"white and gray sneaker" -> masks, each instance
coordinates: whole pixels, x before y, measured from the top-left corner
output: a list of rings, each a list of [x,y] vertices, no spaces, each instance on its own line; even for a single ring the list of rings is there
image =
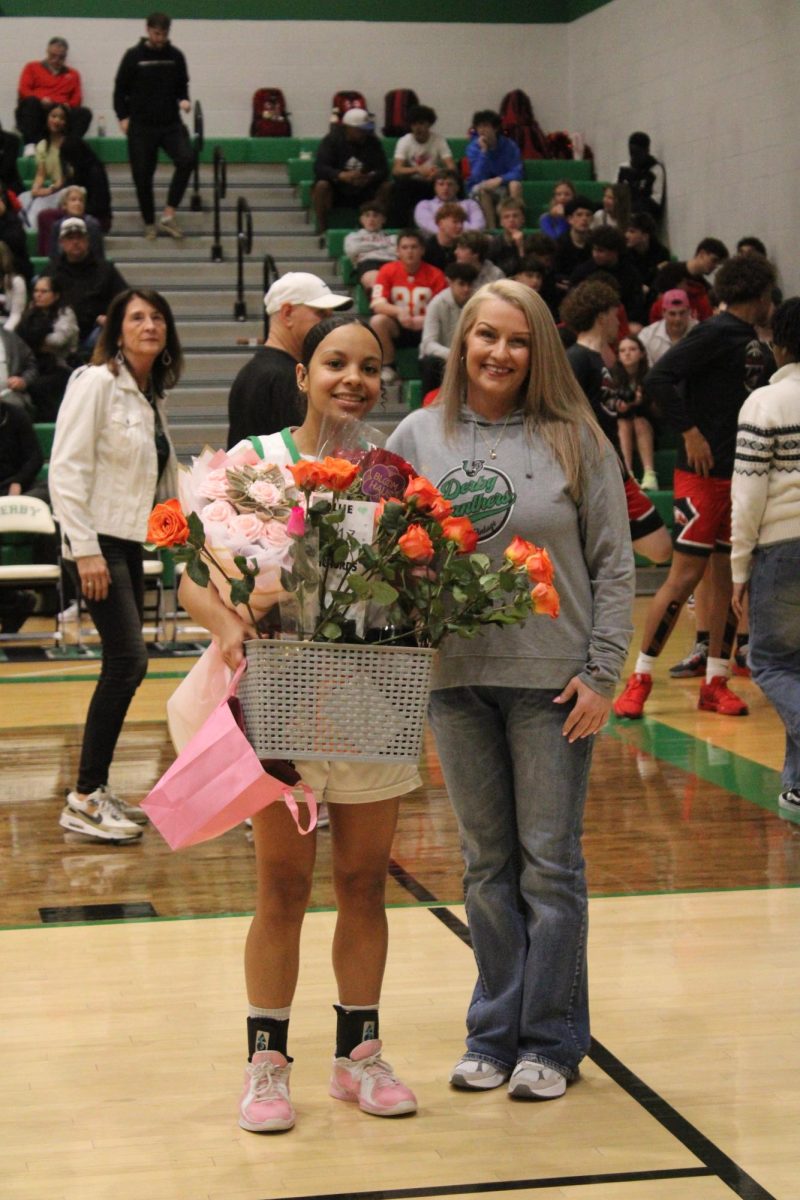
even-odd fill
[[[530,1060],[521,1060],[514,1069],[508,1087],[508,1093],[511,1097],[525,1099],[539,1099],[543,1100],[557,1098],[563,1095],[566,1089],[566,1079],[560,1072]]]
[[[475,1090],[487,1090],[501,1086],[509,1077],[509,1072],[499,1068],[488,1062],[466,1058],[462,1058],[452,1070],[449,1081],[452,1086],[460,1089]]]
[[[778,802],[781,809],[800,815],[800,788],[793,788],[780,793]]]
[[[123,816],[117,807],[102,789],[98,788],[83,799],[75,791],[68,793],[65,806],[59,818],[59,825],[67,831],[80,834],[97,840],[115,842],[131,842],[139,839],[143,831],[141,827]]]
[[[148,826],[149,818],[140,806],[127,803],[111,791],[109,785],[101,785],[96,791],[103,794],[126,820],[130,821],[140,826]]]

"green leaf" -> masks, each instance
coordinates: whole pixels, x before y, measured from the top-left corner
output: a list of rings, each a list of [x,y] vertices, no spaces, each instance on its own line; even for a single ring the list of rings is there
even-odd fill
[[[479,580],[480,586],[484,592],[489,593],[497,590],[500,582],[496,574],[485,574]]]
[[[397,589],[392,585],[384,580],[373,580],[370,591],[372,599],[377,603],[383,605],[389,605],[394,603],[398,598],[399,594]]]
[[[192,512],[188,514],[189,537],[189,542],[199,550],[205,545],[205,532],[200,518],[197,513]]]
[[[204,587],[208,586],[210,575],[209,569],[206,563],[197,556],[188,560],[186,569],[190,579],[199,586]]]
[[[347,559],[350,552],[348,545],[343,542],[339,542],[335,547],[331,556],[332,562],[336,565],[342,565]]]
[[[336,640],[341,638],[342,632],[341,627],[332,621],[327,621],[318,632],[325,640]]]
[[[361,575],[356,573],[351,573],[348,579],[348,586],[353,595],[360,599],[368,597],[371,592],[371,587],[370,582]]]
[[[280,575],[282,589],[288,592],[293,592],[295,589],[295,580],[290,571],[282,567]]]
[[[489,571],[491,564],[489,557],[487,555],[478,553],[469,556],[469,561],[476,566],[483,572]]]

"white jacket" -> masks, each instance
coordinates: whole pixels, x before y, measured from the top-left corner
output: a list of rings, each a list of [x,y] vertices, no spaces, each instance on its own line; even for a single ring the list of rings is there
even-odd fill
[[[177,495],[177,464],[171,445],[169,461],[158,482],[154,411],[125,366],[116,377],[105,365],[81,368],[71,378],[59,410],[48,475],[48,481],[54,512],[61,526],[65,556],[71,558],[100,554],[98,533],[138,542],[145,541],[149,514],[156,500]],[[156,402],[165,433],[167,429],[162,399]]]

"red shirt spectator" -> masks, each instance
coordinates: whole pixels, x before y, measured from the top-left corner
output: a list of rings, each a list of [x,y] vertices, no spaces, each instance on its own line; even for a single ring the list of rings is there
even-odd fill
[[[65,65],[55,74],[46,62],[34,61],[25,65],[20,76],[18,90],[20,100],[31,97],[46,102],[50,107],[54,104],[64,104],[71,108],[80,107],[82,100],[82,91],[81,78],[78,71]]]

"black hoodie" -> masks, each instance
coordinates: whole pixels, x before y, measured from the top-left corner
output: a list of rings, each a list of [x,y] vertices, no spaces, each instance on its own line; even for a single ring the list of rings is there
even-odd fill
[[[179,102],[189,99],[187,64],[183,53],[168,42],[162,47],[152,47],[146,37],[125,53],[118,69],[115,82],[113,104],[119,121],[129,118],[144,125],[159,127],[169,126],[179,120]]]

